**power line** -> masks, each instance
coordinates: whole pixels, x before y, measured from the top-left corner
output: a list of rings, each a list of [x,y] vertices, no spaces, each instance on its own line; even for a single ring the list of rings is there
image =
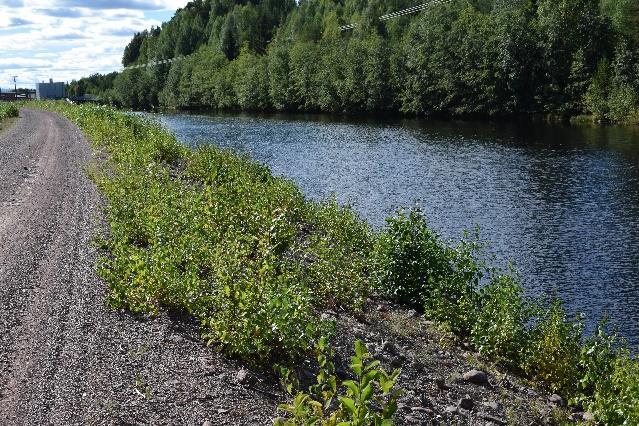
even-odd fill
[[[142,68],[160,65],[167,64],[179,61],[184,59],[189,55],[185,56],[181,55],[179,56],[174,58],[163,60],[159,60],[149,62],[144,64],[140,64],[127,67],[124,68],[124,70]]]
[[[384,21],[398,17],[415,13],[422,11],[430,7],[447,3],[453,0],[433,0],[433,1],[414,6],[409,8],[383,15],[378,18],[380,21]],[[175,62],[186,59],[189,55],[184,56],[182,55],[171,59],[151,61],[147,63],[134,65],[132,66],[126,67],[122,70],[127,70],[151,67]],[[358,23],[351,23],[340,27],[341,31],[351,30],[357,27]]]
[[[430,7],[447,3],[452,0],[435,0],[428,3],[425,3],[418,5],[405,9],[387,14],[377,18],[381,21],[385,21],[394,18],[402,16],[419,12],[424,10]],[[341,26],[340,29],[342,31],[350,30],[355,28],[359,25],[356,23],[353,23]]]

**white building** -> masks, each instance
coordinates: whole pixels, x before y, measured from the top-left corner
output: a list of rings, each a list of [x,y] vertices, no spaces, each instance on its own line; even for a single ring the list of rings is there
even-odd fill
[[[55,84],[51,78],[49,83],[42,82],[36,84],[36,96],[38,100],[45,99],[61,99],[65,97],[65,82],[55,82]]]

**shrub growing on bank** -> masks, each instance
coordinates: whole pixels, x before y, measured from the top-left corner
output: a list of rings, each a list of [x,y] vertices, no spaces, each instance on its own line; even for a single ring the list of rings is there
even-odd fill
[[[205,340],[221,346],[227,353],[261,364],[276,358],[293,359],[302,356],[326,331],[327,326],[319,320],[319,310],[338,305],[353,309],[361,306],[367,295],[366,267],[372,235],[369,228],[348,209],[332,203],[317,204],[306,201],[295,185],[284,179],[274,177],[267,168],[225,151],[209,147],[193,152],[185,149],[170,135],[157,126],[140,118],[97,107],[68,107],[56,104],[55,108],[61,110],[85,129],[97,148],[109,152],[109,161],[95,179],[108,200],[107,215],[112,230],[107,243],[109,253],[99,270],[112,289],[109,299],[112,306],[126,308],[135,312],[155,314],[161,308],[185,312],[200,320]]]
[[[267,168],[229,152],[211,148],[189,152],[158,125],[102,107],[40,104],[65,114],[84,130],[98,150],[109,154],[94,176],[107,201],[107,218],[111,227],[100,271],[111,289],[109,300],[113,306],[151,315],[163,308],[187,313],[200,321],[204,337],[228,353],[262,365],[277,359],[284,362],[308,355],[308,349],[329,333],[318,312],[332,306],[358,310],[373,289],[394,300],[422,311],[469,341],[483,355],[522,373],[595,413],[599,421],[611,424],[636,424],[639,414],[639,363],[628,355],[621,342],[602,328],[594,337],[584,340],[580,322],[569,320],[561,304],[526,300],[518,276],[489,266],[482,260],[479,239],[466,236],[456,245],[446,244],[432,231],[419,211],[400,212],[381,233],[375,233],[349,210],[332,202],[318,204],[307,201],[292,182],[274,177]]]
[[[477,313],[476,320],[471,329],[470,339],[480,353],[512,368],[518,368],[523,360],[522,347],[529,344],[530,334],[526,327],[533,314],[533,309],[523,296],[523,289],[514,275],[495,273],[489,284],[480,289],[479,300],[480,308]]]
[[[489,267],[480,257],[481,245],[476,239],[464,238],[455,248],[446,244],[427,226],[425,218],[417,209],[409,212],[400,211],[396,217],[387,220],[387,227],[381,233],[374,252],[375,278],[379,290],[383,295],[406,305],[421,309],[431,318],[443,323],[463,338],[467,337],[480,354],[493,361],[521,373],[570,399],[572,403],[593,411],[599,420],[613,425],[639,417],[639,365],[623,348],[623,343],[600,328],[595,337],[584,340],[581,320],[569,320],[561,304],[555,300],[550,303],[528,300],[524,295],[523,288],[516,274]]]
[[[450,246],[443,242],[436,233],[429,229],[425,218],[419,210],[399,211],[397,217],[387,219],[387,228],[380,234],[374,253],[375,276],[378,288],[383,295],[395,301],[423,311],[429,317],[446,323],[456,332],[467,335],[475,318],[471,315],[476,311],[477,295],[476,290],[482,277],[484,267],[478,259],[480,244],[475,240],[464,239],[456,246]]]
[[[5,119],[8,118],[14,117],[18,117],[19,113],[19,108],[14,103],[4,102],[0,102],[0,121]]]

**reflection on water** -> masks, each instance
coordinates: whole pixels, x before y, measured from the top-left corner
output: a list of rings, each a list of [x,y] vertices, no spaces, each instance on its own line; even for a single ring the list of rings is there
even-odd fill
[[[310,198],[319,199],[335,194],[338,201],[350,204],[375,227],[383,226],[385,217],[399,207],[418,204],[426,213],[432,226],[447,238],[458,238],[464,229],[480,226],[482,238],[490,243],[492,252],[503,266],[511,259],[522,275],[530,295],[556,294],[562,298],[572,312],[581,311],[587,315],[589,328],[607,312],[621,327],[622,333],[635,344],[639,342],[639,161],[639,129],[618,127],[573,127],[564,125],[445,122],[409,120],[337,120],[326,116],[280,115],[263,116],[237,115],[163,115],[158,118],[186,144],[212,143],[240,151],[270,166],[274,173],[293,178]]]

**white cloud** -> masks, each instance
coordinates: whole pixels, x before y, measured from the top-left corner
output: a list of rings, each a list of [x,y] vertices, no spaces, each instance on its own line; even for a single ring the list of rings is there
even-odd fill
[[[0,15],[9,18],[0,20],[0,87],[10,87],[13,75],[17,75],[20,87],[34,87],[36,82],[52,78],[57,81],[69,81],[96,73],[107,73],[120,69],[122,52],[134,33],[161,24],[161,20],[150,18],[149,14],[167,21],[177,8],[184,7],[189,0],[0,0]]]

